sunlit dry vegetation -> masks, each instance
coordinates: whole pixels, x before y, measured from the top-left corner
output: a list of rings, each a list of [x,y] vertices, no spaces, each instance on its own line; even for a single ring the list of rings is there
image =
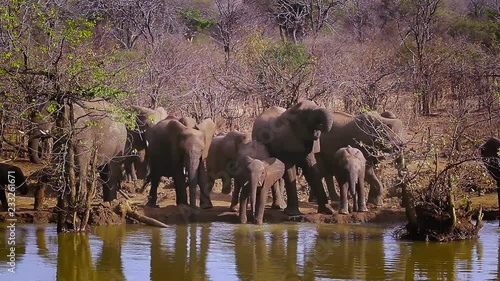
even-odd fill
[[[88,99],[92,97],[104,97],[126,111],[131,104],[155,108],[162,105],[173,116],[190,116],[199,121],[208,116],[216,121],[218,132],[233,130],[250,130],[254,119],[264,109],[275,105],[288,108],[302,99],[311,99],[326,108],[355,114],[372,110],[394,112],[404,123],[407,131],[406,148],[407,165],[403,174],[390,173],[384,180],[399,194],[402,183],[409,191],[425,189],[424,195],[413,194],[417,202],[429,202],[450,194],[466,198],[474,194],[493,191],[494,184],[479,161],[477,149],[487,136],[499,136],[500,74],[500,0],[229,0],[199,1],[163,0],[57,1],[1,0],[0,5],[0,131],[3,159],[24,156],[27,151],[27,139],[40,105],[47,101],[54,102],[54,110],[64,99]],[[469,208],[467,200],[456,200],[454,205]]]

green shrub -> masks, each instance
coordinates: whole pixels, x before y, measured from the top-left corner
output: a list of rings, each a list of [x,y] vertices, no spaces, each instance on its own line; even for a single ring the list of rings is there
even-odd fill
[[[193,28],[197,30],[199,32],[206,30],[215,24],[215,22],[213,19],[209,19],[205,18],[199,10],[193,9],[186,9],[180,12],[180,13],[182,17],[187,23],[189,25]]]
[[[500,23],[492,22],[484,22],[476,20],[466,19],[460,19],[452,25],[449,34],[454,37],[461,36],[465,36],[469,40],[475,43],[480,43],[487,47],[492,47],[500,43]]]

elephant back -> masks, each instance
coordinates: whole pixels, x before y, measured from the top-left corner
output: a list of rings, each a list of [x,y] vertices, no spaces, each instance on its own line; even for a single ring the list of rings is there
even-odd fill
[[[201,131],[203,134],[205,147],[203,153],[203,160],[204,158],[205,160],[208,155],[208,151],[215,133],[216,128],[216,124],[211,118],[207,118],[195,126],[195,129]]]
[[[241,145],[240,149],[238,150],[238,154],[242,157],[248,156],[255,159],[262,160],[266,159],[270,157],[270,152],[269,154],[268,150],[265,145],[255,140],[252,141]]]

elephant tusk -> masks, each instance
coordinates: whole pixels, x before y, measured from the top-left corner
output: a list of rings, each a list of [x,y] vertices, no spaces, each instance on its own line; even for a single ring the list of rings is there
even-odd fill
[[[145,143],[146,141],[146,147],[149,147],[149,143],[146,139]]]
[[[18,130],[19,133],[24,135],[26,133],[20,130]]]
[[[45,130],[40,130],[40,132],[44,135],[48,135],[48,130],[44,131]]]

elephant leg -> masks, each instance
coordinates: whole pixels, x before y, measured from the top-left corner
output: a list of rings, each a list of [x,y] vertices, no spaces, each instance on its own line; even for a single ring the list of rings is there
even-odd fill
[[[5,190],[0,185],[0,201],[2,205],[2,211],[8,211],[8,204]]]
[[[158,207],[157,203],[156,205],[157,197],[157,191],[161,177],[156,172],[152,172],[152,174],[150,174],[150,179],[151,187],[149,193],[149,197],[148,201],[146,205],[150,207]]]
[[[318,205],[318,213],[327,214],[333,214],[333,210],[329,204],[328,201],[325,190],[322,183],[318,165],[317,166],[314,154],[309,154],[304,165],[301,165],[303,172],[304,176],[305,176],[308,183],[311,187],[311,191],[315,193],[317,199]]]
[[[186,177],[182,170],[176,172],[173,178],[175,187],[176,197],[176,205],[188,205],[187,199],[186,184]]]
[[[296,183],[297,185],[296,178],[296,170],[295,166],[292,166],[285,171],[284,177],[285,183],[285,187],[287,194],[288,203],[287,206],[284,211],[287,215],[292,216],[299,215],[303,215],[299,210]]]
[[[373,165],[371,165],[367,163],[366,166],[365,173],[366,180],[370,186],[368,197],[368,203],[374,204],[376,206],[382,206],[383,204],[382,191],[383,189],[382,184],[378,178],[377,177],[375,173]]]
[[[46,183],[42,180],[38,182],[35,187],[34,198],[34,210],[40,210],[43,206],[45,197]]]
[[[106,201],[106,197],[109,196],[109,192],[110,174],[110,170],[109,165],[105,165],[99,169],[99,174],[102,182],[103,196],[103,201]],[[80,174],[80,179],[84,178],[83,177],[83,173]],[[85,182],[80,181],[80,184],[82,184]]]
[[[256,212],[255,216],[256,220],[256,224],[260,225],[263,223],[263,219],[265,208],[266,203],[267,195],[269,191],[269,187],[263,187],[258,190],[256,206]]]
[[[232,198],[230,208],[231,211],[237,211],[237,207],[240,196],[241,186],[237,180],[234,180],[234,189],[232,194]]]
[[[333,174],[330,173],[325,175],[325,180],[330,198],[330,199],[333,203],[334,201],[336,202],[340,200],[340,196],[335,188],[334,178]]]
[[[341,179],[337,179],[340,189],[340,206],[339,213],[342,214],[347,214],[349,213],[348,208],[348,201],[347,194],[349,186],[349,185],[348,181]]]
[[[228,176],[225,175],[221,177],[222,183],[222,188],[221,192],[224,194],[230,194],[231,192],[231,178]]]
[[[137,173],[136,166],[135,162],[136,163],[135,158],[132,162],[131,160],[130,167],[130,171],[129,175],[130,181],[136,181],[137,179]]]
[[[250,185],[246,184],[248,185],[243,186],[241,190],[240,201],[239,211],[240,223],[244,224],[247,223],[247,211],[248,201],[250,194]]]
[[[103,188],[103,197],[105,202],[112,201],[116,199],[117,199],[117,193],[120,188],[121,176],[121,164],[123,163],[119,162],[112,161],[108,164],[109,168],[109,179],[108,188],[106,189]]]
[[[357,205],[355,205],[357,208],[357,212],[367,212],[368,210],[366,206],[366,193],[364,183],[365,180],[364,171],[360,171],[358,178],[358,182],[356,191]]]
[[[200,208],[204,209],[208,209],[213,208],[213,205],[210,198],[210,190],[208,186],[208,175],[206,170],[204,161],[201,161],[199,166],[198,169],[198,176],[200,191]]]
[[[215,184],[215,180],[212,176],[208,175],[207,181],[207,185],[209,192],[212,192],[213,190],[213,188]]]
[[[271,186],[271,189],[273,200],[272,204],[271,209],[275,209],[282,210],[286,208],[286,203],[285,203],[283,195],[284,191],[284,183],[285,183],[283,178],[281,178],[275,183]],[[267,193],[266,191],[266,195],[267,197]]]
[[[309,186],[309,192],[308,201],[309,203],[313,203],[317,202],[316,194],[313,189],[312,187],[307,180],[311,178],[311,176],[307,174],[309,171],[307,168],[306,169],[302,169],[302,173],[307,182],[308,182]]]

